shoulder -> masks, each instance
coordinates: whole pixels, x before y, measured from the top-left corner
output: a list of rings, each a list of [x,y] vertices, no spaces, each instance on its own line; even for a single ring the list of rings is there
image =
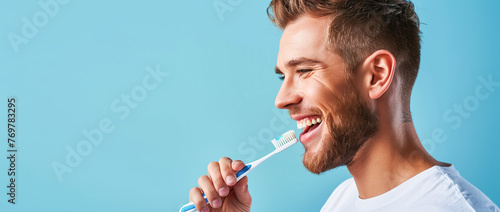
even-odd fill
[[[453,212],[457,211],[464,212],[500,212],[497,206],[485,195],[478,189],[461,176],[452,164],[450,167],[435,166],[417,175],[416,180],[412,181],[404,192],[403,198],[407,208],[411,208],[411,211],[448,211]]]
[[[463,207],[469,207],[475,211],[489,211],[500,212],[497,206],[483,193],[477,188],[461,176],[454,166],[448,167],[437,167],[443,178],[442,181],[444,185],[439,187],[438,192],[445,195],[456,201],[455,203],[463,204]]]

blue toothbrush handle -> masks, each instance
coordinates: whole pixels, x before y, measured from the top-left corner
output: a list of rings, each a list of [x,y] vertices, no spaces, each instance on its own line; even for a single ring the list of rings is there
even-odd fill
[[[194,203],[190,202],[182,207],[181,208],[179,212],[193,212],[197,211],[195,207]],[[248,173],[248,172],[252,166],[251,164],[247,164],[244,168],[236,173],[237,181],[238,181],[243,177],[245,177],[241,175]],[[203,196],[207,204],[210,203],[204,193]],[[239,177],[242,176],[241,178]]]
[[[251,164],[247,164],[244,168],[236,173],[237,181],[241,180],[240,179],[240,176],[248,172],[252,166]]]

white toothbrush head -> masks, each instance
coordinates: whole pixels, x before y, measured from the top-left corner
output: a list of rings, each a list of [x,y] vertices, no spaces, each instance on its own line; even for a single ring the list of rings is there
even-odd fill
[[[276,138],[271,141],[274,146],[275,146],[276,150],[282,151],[283,150],[289,147],[298,142],[298,140],[295,135],[295,132],[292,130],[287,131],[287,132]]]

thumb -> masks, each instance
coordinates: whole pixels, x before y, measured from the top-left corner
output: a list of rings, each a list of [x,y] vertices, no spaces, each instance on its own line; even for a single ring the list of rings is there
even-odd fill
[[[247,176],[246,176],[236,183],[237,184],[233,187],[235,194],[235,195],[239,202],[243,203],[241,204],[248,206],[249,208],[252,202],[252,199],[249,192],[248,187],[248,180]]]

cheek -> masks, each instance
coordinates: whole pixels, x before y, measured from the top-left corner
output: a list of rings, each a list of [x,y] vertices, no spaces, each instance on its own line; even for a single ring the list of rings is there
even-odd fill
[[[333,113],[332,109],[335,110],[335,106],[340,100],[343,89],[339,82],[332,80],[320,75],[316,75],[308,79],[304,84],[303,90],[306,97],[308,97],[313,107],[316,107],[322,110],[323,114]]]

